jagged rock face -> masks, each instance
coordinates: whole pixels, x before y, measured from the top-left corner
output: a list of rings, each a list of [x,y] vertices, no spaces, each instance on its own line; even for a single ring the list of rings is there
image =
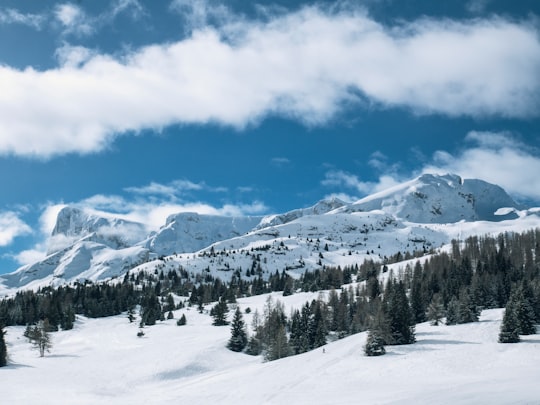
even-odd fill
[[[229,239],[242,235],[250,231],[261,221],[261,217],[229,217],[206,215],[201,215],[194,213],[182,213],[169,216],[164,227],[163,227],[155,234],[150,237],[145,244],[147,248],[158,255],[169,255],[176,253],[194,252],[204,248],[218,241]]]
[[[68,206],[61,209],[57,216],[57,220],[49,241],[48,255],[66,248],[67,248],[77,241],[82,240],[90,241],[108,246],[114,249],[124,248],[132,245],[144,238],[147,233],[146,227],[142,224],[112,217],[108,218],[98,216],[90,214],[80,209]]]
[[[497,221],[516,217],[516,213],[511,213],[505,216],[497,216],[494,212],[503,207],[510,207],[519,209],[519,205],[513,201],[503,189],[495,185],[479,180],[463,180],[459,176],[450,174],[442,176],[426,174],[414,180],[365,198],[343,209],[347,212],[381,210],[394,216],[414,223],[454,223],[462,220],[469,221]]]

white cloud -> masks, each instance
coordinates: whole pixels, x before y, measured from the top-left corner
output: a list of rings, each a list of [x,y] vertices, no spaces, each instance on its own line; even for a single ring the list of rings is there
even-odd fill
[[[466,4],[465,6],[467,11],[473,14],[478,14],[483,13],[486,9],[487,6],[491,0],[469,0]]]
[[[271,159],[271,163],[275,166],[279,167],[283,167],[288,165],[291,163],[290,159],[283,157],[276,157]]]
[[[395,174],[384,174],[380,176],[376,182],[369,182],[361,181],[356,175],[338,170],[333,170],[325,173],[325,179],[320,183],[323,185],[329,187],[336,187],[352,189],[356,191],[359,195],[363,196],[378,192],[394,186],[400,183],[403,180],[399,180]],[[353,198],[349,196],[349,201]]]
[[[212,187],[203,182],[197,183],[184,179],[180,179],[167,183],[169,184],[164,184],[153,182],[147,185],[139,187],[126,187],[124,190],[130,193],[143,195],[156,196],[160,195],[166,197],[168,197],[173,200],[178,196],[190,191],[226,192],[228,190],[223,187]]]
[[[30,227],[23,221],[19,217],[17,213],[10,211],[6,211],[4,212],[0,212],[0,246],[6,246],[11,244],[16,237],[26,235],[32,232]]]
[[[448,173],[456,173],[465,178],[478,178],[501,186],[509,193],[522,198],[540,201],[540,176],[540,150],[523,143],[515,136],[509,133],[470,132],[465,139],[468,144],[466,149],[457,154],[453,155],[445,151],[439,151],[434,154],[432,163],[423,168],[423,172]]]
[[[29,26],[35,29],[40,30],[47,18],[43,15],[37,14],[22,13],[15,9],[8,8],[6,9],[0,9],[0,24],[19,24]]]
[[[17,263],[22,266],[34,263],[41,260],[45,257],[45,250],[43,250],[39,247],[35,249],[24,250],[14,255],[9,256]]]
[[[89,18],[81,7],[71,3],[63,3],[65,4],[60,4],[55,7],[54,14],[55,18],[60,22],[64,30],[64,34],[74,34],[80,36],[85,36],[93,34],[95,31],[95,27],[91,22]]]
[[[382,108],[398,106],[422,114],[523,117],[538,116],[540,85],[540,43],[538,30],[532,23],[508,21],[498,17],[462,21],[424,19],[388,28],[369,18],[360,10],[330,11],[316,7],[306,7],[300,10],[259,21],[238,20],[221,26],[204,26],[182,41],[145,47],[123,56],[100,55],[77,48],[73,57],[63,57],[61,66],[45,71],[0,66],[0,153],[40,157],[48,157],[69,153],[89,153],[105,149],[118,135],[133,133],[147,128],[159,130],[174,123],[213,123],[242,128],[272,114],[296,119],[307,125],[322,124],[345,108],[365,103]],[[69,2],[60,14],[66,26],[73,26],[81,14]]]

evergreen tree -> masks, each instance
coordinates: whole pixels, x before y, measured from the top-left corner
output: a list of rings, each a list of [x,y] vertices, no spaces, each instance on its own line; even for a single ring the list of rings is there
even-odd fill
[[[397,345],[415,343],[415,328],[414,319],[405,290],[403,282],[399,281],[398,283],[392,282],[392,287],[387,289],[389,293],[385,292],[385,307],[390,327],[391,341],[386,344],[395,344]]]
[[[221,300],[211,309],[210,314],[214,319],[212,324],[215,326],[222,326],[230,324],[227,320],[228,307],[226,302],[223,300]]]
[[[368,356],[377,356],[384,355],[386,352],[384,345],[384,341],[381,335],[377,329],[370,329],[368,333],[367,339],[364,348],[364,353]]]
[[[507,305],[505,311],[503,319],[500,330],[498,341],[501,343],[516,343],[520,341],[519,332],[519,322],[516,313],[515,303],[511,299]]]
[[[259,339],[255,336],[251,336],[248,341],[246,349],[246,354],[252,355],[255,356],[260,355],[262,352],[262,345]]]
[[[50,327],[49,323],[47,319],[41,321],[31,330],[29,335],[29,339],[35,348],[39,350],[40,357],[44,357],[45,351],[49,352],[52,347],[52,341],[49,333]]]
[[[3,325],[0,324],[0,367],[6,366],[7,364],[7,347],[6,345],[4,336],[6,333],[3,328]]]
[[[452,298],[448,304],[448,306],[446,312],[446,325],[453,325],[457,324],[459,319],[458,308],[459,305],[458,300],[454,297],[452,297]]]
[[[269,361],[276,360],[290,355],[290,348],[288,342],[286,331],[284,326],[280,325],[277,331],[274,335],[265,353],[265,359]]]
[[[239,308],[237,306],[231,325],[231,337],[228,343],[227,347],[231,350],[237,352],[243,351],[246,346],[248,341],[246,332],[245,325],[242,314]]]
[[[182,314],[182,315],[178,321],[177,320],[177,325],[180,326],[186,325],[187,322],[185,314]]]
[[[479,318],[479,312],[475,304],[471,301],[468,290],[464,287],[460,292],[460,297],[458,303],[458,316],[457,323],[462,324],[464,323],[477,322]]]
[[[444,308],[442,300],[439,294],[435,294],[432,299],[428,307],[427,317],[431,321],[431,325],[438,326],[444,316]]]
[[[524,286],[520,285],[513,292],[510,299],[514,301],[514,307],[515,309],[519,327],[519,335],[530,335],[536,333],[535,320],[535,315],[533,307],[530,300],[526,295]]]

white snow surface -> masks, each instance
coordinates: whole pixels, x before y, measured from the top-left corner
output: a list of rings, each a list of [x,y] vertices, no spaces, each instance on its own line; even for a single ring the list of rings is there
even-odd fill
[[[188,324],[179,328],[173,319],[144,329],[145,337],[136,337],[138,321],[130,324],[126,315],[99,319],[77,318],[74,330],[53,333],[53,349],[42,359],[23,336],[24,327],[8,327],[6,335],[10,357],[9,366],[0,369],[3,404],[165,404],[174,403],[209,404],[409,404],[538,404],[540,396],[539,372],[540,356],[540,335],[524,336],[519,344],[498,344],[497,340],[503,309],[484,310],[478,323],[450,326],[432,326],[427,323],[416,325],[417,343],[404,346],[387,346],[387,354],[380,357],[367,357],[362,354],[367,333],[362,333],[329,343],[325,347],[300,355],[264,363],[262,358],[229,351],[225,346],[230,335],[230,326],[216,327],[211,325],[211,317],[186,308],[175,312],[176,320],[185,312]],[[287,312],[316,297],[317,293],[299,293],[285,298],[274,292],[273,297],[284,303]],[[239,299],[238,304],[243,312],[248,307],[261,313],[268,295]],[[244,318],[250,324],[252,313]]]

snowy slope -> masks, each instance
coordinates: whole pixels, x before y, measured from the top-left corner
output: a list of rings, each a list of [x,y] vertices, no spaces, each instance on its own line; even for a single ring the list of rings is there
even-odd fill
[[[481,220],[494,221],[517,218],[515,214],[511,212],[503,216],[494,215],[498,209],[508,207],[518,209],[522,208],[500,187],[477,179],[463,179],[459,176],[450,174],[442,176],[429,174],[424,174],[418,178],[365,198],[351,205],[341,208],[341,212],[382,210],[398,218],[417,223],[454,223],[462,220],[469,221],[477,221]]]
[[[194,213],[180,213],[167,218],[166,224],[156,233],[152,235],[143,244],[151,251],[161,256],[166,255],[171,255],[175,253],[195,252],[208,246],[217,241],[228,239],[244,234],[257,226],[261,222],[262,217],[230,217],[210,215],[202,215]]]
[[[455,175],[426,175],[348,205],[337,199],[323,200],[312,207],[266,217],[227,217],[183,213],[170,216],[164,226],[154,233],[146,236],[143,224],[129,223],[113,216],[100,217],[68,206],[61,211],[51,238],[51,246],[56,246],[45,259],[19,269],[11,274],[0,276],[0,295],[9,293],[18,288],[34,288],[51,284],[57,285],[83,279],[96,281],[122,275],[127,269],[153,271],[155,267],[164,265],[161,258],[168,256],[167,265],[171,270],[182,266],[193,272],[207,271],[227,281],[236,270],[242,277],[252,267],[261,267],[264,278],[277,271],[287,270],[292,275],[326,266],[342,266],[362,263],[366,258],[380,260],[400,252],[427,251],[438,248],[456,238],[464,238],[470,235],[496,234],[505,231],[522,231],[540,226],[539,210],[532,209],[526,210],[517,204],[498,186],[479,180],[463,179]]]
[[[540,358],[540,337],[536,335],[524,337],[521,343],[503,345],[496,342],[503,310],[485,310],[477,324],[432,327],[428,323],[417,325],[417,343],[405,346],[388,346],[386,356],[370,358],[363,356],[362,349],[367,334],[361,333],[326,345],[324,354],[321,349],[265,364],[261,358],[228,351],[225,346],[230,334],[229,327],[211,327],[211,318],[194,310],[183,309],[175,312],[176,319],[185,313],[189,323],[179,328],[172,319],[144,329],[146,336],[137,339],[137,322],[130,324],[125,316],[97,319],[78,318],[74,330],[54,333],[52,353],[41,359],[22,335],[24,327],[9,327],[7,337],[11,365],[0,370],[2,381],[2,402],[12,404],[38,403],[43,404],[155,404],[178,403],[203,404],[353,404],[357,403],[376,404],[536,404],[540,395],[540,386],[537,381]],[[285,304],[286,312],[314,298],[315,294],[303,293],[286,297],[274,296]],[[258,296],[239,300],[240,307],[262,310],[267,296]]]

